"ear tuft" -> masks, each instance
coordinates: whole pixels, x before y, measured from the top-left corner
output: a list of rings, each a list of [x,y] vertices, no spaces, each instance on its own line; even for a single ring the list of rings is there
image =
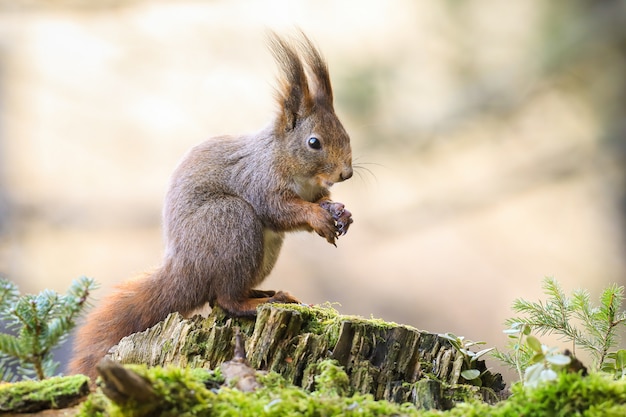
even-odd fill
[[[310,80],[312,84],[312,90],[317,101],[322,102],[332,108],[333,104],[333,93],[327,64],[320,52],[309,38],[300,29],[300,49],[305,59],[309,70]]]
[[[280,114],[277,123],[277,129],[288,131],[294,129],[299,119],[310,114],[315,104],[333,109],[333,94],[327,65],[319,51],[308,37],[300,29],[298,39],[293,42],[288,41],[273,32],[268,32],[268,43],[276,61],[281,69],[281,75],[276,96],[280,107]]]
[[[287,131],[291,130],[295,127],[299,117],[305,116],[311,110],[313,103],[303,65],[296,48],[273,32],[269,32],[268,37],[268,44],[275,59],[280,68],[282,73],[279,79],[279,87],[276,94],[280,109],[280,114],[278,122],[278,127]]]

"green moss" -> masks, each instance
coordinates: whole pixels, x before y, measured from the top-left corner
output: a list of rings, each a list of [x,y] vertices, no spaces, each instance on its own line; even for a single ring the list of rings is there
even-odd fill
[[[341,366],[339,366],[335,360],[325,360],[316,364],[314,373],[317,375],[314,377],[315,383],[315,391],[322,395],[343,396],[350,392],[350,382],[348,376]]]
[[[160,416],[185,416],[208,415],[215,395],[210,388],[224,381],[219,373],[202,369],[198,369],[169,367],[165,368],[157,367],[148,369],[144,366],[136,365],[129,365],[128,367],[149,380],[156,394],[157,400],[146,402],[130,401],[124,404],[116,404],[110,401],[100,392],[95,393],[81,407],[78,415],[86,417],[95,415],[116,417],[121,416],[147,416],[154,415],[157,409]]]
[[[98,391],[99,392],[92,393],[80,406],[78,416],[91,417],[105,417],[109,415],[106,411],[109,406],[109,400],[102,392]]]
[[[626,415],[626,381],[615,381],[609,375],[601,374],[594,374],[584,377],[577,373],[561,373],[556,381],[546,382],[534,389],[524,388],[520,385],[515,385],[512,390],[512,396],[507,400],[492,406],[476,402],[461,404],[454,409],[446,412],[430,412],[422,416],[471,417],[512,417],[516,416],[535,417],[552,416],[561,417],[614,417]]]
[[[320,305],[288,304],[273,303],[270,305],[263,305],[259,308],[280,308],[282,309],[296,311],[302,315],[306,324],[306,331],[316,334],[321,334],[327,332],[327,326],[339,321],[349,321],[386,329],[400,327],[408,328],[416,330],[412,327],[382,320],[382,319],[371,318],[367,319],[360,316],[342,315],[334,308],[329,303]]]
[[[371,395],[346,395],[345,384],[348,378],[343,369],[331,361],[324,361],[316,365],[316,391],[310,392],[289,384],[279,374],[271,373],[258,377],[264,388],[251,393],[245,393],[229,388],[211,389],[211,383],[220,382],[219,373],[198,369],[157,368],[133,367],[152,381],[160,400],[150,404],[130,404],[119,406],[112,404],[100,394],[93,394],[81,409],[81,416],[148,416],[159,410],[160,416],[328,416],[332,415],[355,416],[369,416],[466,417],[568,416],[607,417],[626,415],[626,381],[615,381],[603,375],[595,374],[585,377],[575,374],[562,374],[556,381],[543,384],[533,390],[525,389],[518,385],[513,387],[513,395],[507,400],[492,406],[479,402],[468,393],[467,401],[448,411],[418,410],[411,404],[397,404],[386,401],[375,401]]]
[[[512,398],[501,405],[502,414],[496,415],[525,415],[530,416],[546,415],[546,410],[554,410],[556,416],[590,416],[604,417],[614,415],[626,416],[626,380],[615,381],[608,375],[596,373],[583,377],[576,373],[563,373],[552,383],[545,383],[535,389],[524,389],[519,386],[514,386]]]
[[[303,333],[323,334],[326,330],[327,325],[336,321],[340,314],[335,309],[328,305],[311,306],[300,304],[286,304],[272,303],[271,307],[294,311],[298,312],[303,318],[304,324],[303,329]]]
[[[143,416],[154,415],[157,409],[160,416],[259,416],[344,415],[348,416],[401,415],[417,415],[415,408],[410,405],[399,405],[383,401],[374,401],[371,395],[341,396],[347,387],[348,377],[342,369],[331,361],[324,361],[318,365],[317,385],[320,389],[312,393],[289,384],[279,374],[271,373],[259,377],[264,387],[252,393],[245,393],[224,386],[215,392],[208,387],[209,383],[219,378],[216,374],[206,370],[171,368],[147,368],[140,366],[132,366],[134,370],[148,378],[152,383],[159,399],[153,402],[141,404],[134,402],[122,405],[113,404],[99,392],[92,395],[81,407],[79,416]]]
[[[279,308],[298,312],[303,318],[304,324],[302,329],[302,333],[312,333],[318,335],[323,335],[327,337],[329,342],[329,346],[334,346],[337,342],[342,323],[349,320],[353,326],[363,325],[383,329],[388,329],[400,327],[414,330],[418,330],[413,327],[385,321],[381,319],[371,318],[367,319],[360,316],[342,315],[329,303],[319,305],[287,304],[273,303],[270,305],[263,305],[259,308]]]
[[[158,409],[161,416],[326,416],[334,415],[357,416],[397,416],[440,417],[586,416],[593,417],[626,415],[626,383],[595,375],[584,378],[577,374],[563,374],[555,381],[529,391],[515,385],[512,398],[492,406],[480,401],[486,391],[470,386],[448,386],[443,381],[423,379],[413,384],[404,385],[390,397],[397,401],[411,400],[423,407],[455,408],[449,411],[417,410],[413,404],[398,404],[385,401],[375,401],[373,396],[359,393],[359,382],[371,387],[373,381],[364,379],[378,377],[369,360],[351,361],[348,365],[351,381],[341,366],[330,360],[304,362],[307,366],[299,380],[289,379],[291,374],[283,370],[283,377],[273,372],[258,377],[264,387],[252,393],[244,393],[219,384],[224,380],[219,373],[200,369],[152,368],[139,367],[133,368],[153,382],[159,400],[148,404],[127,404],[120,406],[112,404],[100,394],[95,394],[83,407],[82,415],[118,416],[122,415],[139,416],[154,415]],[[298,319],[288,322],[303,326],[303,333],[312,333],[304,337],[289,337],[290,343],[303,342],[292,354],[294,361],[310,351],[335,346],[341,329],[348,319],[352,331],[359,332],[367,330],[369,336],[380,339],[387,329],[396,325],[378,320],[341,316],[330,306],[311,307],[288,304],[282,305],[262,306],[260,312],[267,313],[266,308],[297,311]],[[437,335],[422,333],[420,337],[421,348],[429,351],[436,348],[440,341]],[[214,332],[231,332],[223,339],[231,341],[232,332],[231,328],[215,326]],[[202,350],[206,337],[199,334],[193,339]],[[432,372],[432,362],[422,364],[421,371],[427,374]],[[289,358],[280,357],[273,362],[279,369]],[[311,392],[291,384],[287,380],[309,388]],[[392,386],[381,385],[381,390],[391,390]]]
[[[8,411],[19,412],[36,411],[51,408],[61,408],[78,398],[82,397],[88,394],[89,390],[89,379],[81,375],[49,378],[41,381],[23,381],[11,384],[6,384],[0,385],[0,412]]]
[[[172,350],[173,346],[173,344],[171,340],[165,340],[162,346],[162,350],[164,353],[168,353]]]

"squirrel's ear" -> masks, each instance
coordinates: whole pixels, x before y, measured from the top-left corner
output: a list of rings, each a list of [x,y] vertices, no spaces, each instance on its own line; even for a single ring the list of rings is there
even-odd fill
[[[303,66],[297,51],[294,47],[271,31],[268,35],[268,43],[276,61],[281,68],[282,74],[279,80],[280,84],[276,94],[280,108],[280,113],[277,122],[278,128],[284,131],[292,130],[296,125],[299,118],[303,117],[309,113],[313,106],[313,99],[311,96]]]
[[[305,58],[309,71],[311,86],[315,100],[333,108],[333,93],[327,64],[318,50],[310,39],[300,30],[301,42],[301,49]]]

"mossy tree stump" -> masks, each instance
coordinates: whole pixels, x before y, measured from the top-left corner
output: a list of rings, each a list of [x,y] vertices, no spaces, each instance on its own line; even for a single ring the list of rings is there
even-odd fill
[[[256,319],[230,318],[216,307],[206,319],[199,316],[187,319],[176,313],[169,315],[164,321],[145,331],[126,337],[109,352],[109,357],[121,363],[139,363],[164,366],[169,365],[199,367],[213,369],[233,357],[233,341],[236,327],[245,335],[247,358],[253,368],[276,372],[295,385],[314,390],[316,364],[325,359],[334,359],[344,367],[349,377],[352,392],[371,393],[375,399],[385,399],[397,402],[413,402],[417,407],[447,409],[469,395],[479,396],[488,402],[497,401],[494,392],[502,388],[502,378],[487,371],[480,360],[478,369],[484,372],[482,376],[483,387],[467,387],[462,378],[464,358],[445,338],[407,326],[356,317],[339,315],[331,308],[270,304],[260,307]]]

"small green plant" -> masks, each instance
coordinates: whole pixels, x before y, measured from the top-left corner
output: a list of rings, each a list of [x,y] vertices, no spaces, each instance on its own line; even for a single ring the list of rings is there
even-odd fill
[[[53,348],[65,341],[81,313],[88,305],[87,300],[89,295],[97,286],[94,279],[83,277],[72,283],[66,295],[61,295],[51,290],[45,290],[36,295],[20,295],[17,286],[10,281],[0,277],[0,319],[10,333],[0,333],[0,376],[2,380],[11,380],[15,378],[10,369],[15,366],[20,376],[30,378],[35,377],[41,380],[54,375],[59,363],[54,361],[51,354]]]
[[[544,293],[549,297],[546,301],[531,302],[521,299],[514,300],[513,310],[524,315],[508,319],[505,324],[509,327],[504,331],[513,340],[509,347],[512,353],[495,352],[495,356],[506,364],[516,369],[521,380],[527,380],[526,374],[530,371],[535,379],[542,371],[545,378],[554,376],[553,372],[567,366],[570,358],[542,345],[537,338],[530,334],[532,330],[541,335],[554,334],[571,344],[572,356],[575,356],[576,348],[580,348],[590,353],[593,360],[591,371],[607,370],[620,377],[626,373],[626,353],[610,352],[618,344],[618,331],[626,322],[626,312],[620,310],[624,297],[624,287],[612,284],[604,290],[600,298],[600,306],[595,306],[591,303],[589,293],[584,290],[575,290],[571,297],[566,296],[555,279],[546,277],[543,285]]]
[[[571,357],[560,353],[557,348],[548,346],[541,343],[535,336],[531,335],[531,328],[528,324],[517,322],[512,324],[510,328],[503,331],[513,340],[509,347],[514,353],[510,354],[495,351],[494,356],[515,368],[522,383],[532,387],[536,386],[539,382],[556,379],[557,373],[572,363]]]
[[[531,327],[527,324],[519,322],[511,323],[511,327],[503,331],[512,341],[508,347],[514,353],[495,351],[493,354],[495,357],[516,370],[520,381],[524,381],[524,373],[530,362],[530,360],[533,355],[532,350],[526,343],[526,338],[531,334]]]
[[[558,373],[566,368],[571,362],[571,357],[560,353],[556,347],[549,347],[543,344],[535,336],[529,335],[526,338],[526,344],[530,350],[534,353],[529,361],[529,365],[525,370],[523,379],[524,385],[531,387],[535,387],[541,382],[554,380],[558,377]]]
[[[461,372],[461,376],[472,385],[481,386],[483,381],[480,378],[482,374],[480,370],[476,367],[478,359],[487,353],[493,350],[495,348],[489,348],[474,352],[469,349],[471,346],[482,345],[487,343],[482,341],[475,342],[470,340],[466,340],[463,336],[457,336],[451,333],[446,333],[444,334],[439,334],[440,337],[447,339],[458,352],[462,355],[464,362],[463,371]]]
[[[620,349],[619,351],[613,352],[608,353],[606,357],[607,359],[604,363],[602,367],[602,371],[613,374],[616,379],[626,379],[626,350]]]

